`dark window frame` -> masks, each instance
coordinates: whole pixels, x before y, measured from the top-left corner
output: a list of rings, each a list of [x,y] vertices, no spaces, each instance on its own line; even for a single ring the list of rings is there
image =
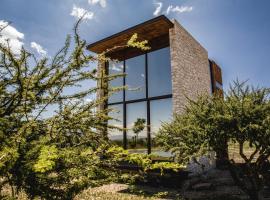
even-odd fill
[[[111,103],[107,103],[107,106],[111,106],[116,105],[123,104],[123,129],[124,127],[123,134],[123,148],[127,150],[127,133],[125,129],[127,126],[126,121],[127,123],[127,104],[142,102],[146,102],[147,110],[147,117],[146,121],[147,127],[147,153],[150,154],[151,152],[151,126],[150,128],[151,122],[151,114],[150,116],[151,110],[150,105],[151,101],[156,100],[167,99],[172,98],[172,94],[173,93],[164,95],[158,96],[149,97],[148,90],[149,89],[148,84],[148,54],[152,52],[154,52],[152,51],[147,51],[146,53],[142,54],[140,54],[145,56],[145,94],[146,94],[145,98],[136,99],[132,100],[126,100],[126,90],[124,89],[122,95],[123,93],[123,101],[115,102]],[[124,66],[123,71],[123,73],[126,73],[126,59],[124,59],[123,62]],[[106,72],[108,73],[109,64],[110,63],[106,62]],[[123,86],[127,85],[126,84],[126,78],[124,75],[123,80]],[[170,47],[169,45],[162,48],[166,48]],[[160,49],[155,49],[154,51],[155,51]],[[133,58],[136,57],[135,55]]]

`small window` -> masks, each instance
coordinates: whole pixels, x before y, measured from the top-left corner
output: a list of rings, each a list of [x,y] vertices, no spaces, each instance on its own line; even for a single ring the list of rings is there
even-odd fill
[[[223,90],[223,88],[222,84],[221,84],[217,81],[216,80],[215,85],[218,89]]]

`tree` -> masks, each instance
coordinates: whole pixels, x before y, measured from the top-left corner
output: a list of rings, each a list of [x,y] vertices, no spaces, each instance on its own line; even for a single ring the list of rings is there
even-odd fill
[[[139,133],[143,131],[145,127],[146,120],[143,118],[137,118],[137,119],[134,123],[134,125],[132,129],[135,135],[135,145],[136,147],[137,143]]]
[[[107,75],[103,66],[98,73],[96,68],[89,68],[90,62],[106,62],[111,60],[105,56],[112,51],[125,47],[134,47],[146,50],[146,41],[139,42],[135,34],[126,45],[108,50],[96,56],[86,54],[86,42],[79,37],[78,30],[79,21],[75,24],[73,41],[68,35],[63,48],[59,50],[53,58],[42,58],[38,59],[23,47],[19,55],[15,55],[8,45],[0,44],[0,182],[0,188],[7,183],[12,187],[13,197],[21,189],[25,190],[30,198],[37,196],[48,199],[71,199],[75,194],[88,185],[96,185],[110,177],[111,171],[104,168],[104,163],[108,164],[110,161],[102,159],[102,155],[110,145],[107,136],[103,134],[107,129],[107,122],[110,118],[107,109],[97,109],[104,104],[110,95],[123,88],[116,88],[108,87],[108,82],[125,74]],[[61,102],[62,108],[51,116],[46,116],[46,111],[49,107]],[[83,82],[90,80],[96,82],[97,86],[84,88],[80,91],[74,88]],[[100,90],[106,90],[106,94],[99,98],[94,98],[90,101],[83,101],[90,96],[94,96]],[[64,91],[73,86],[73,94],[68,94]]]
[[[224,99],[216,96],[210,97],[201,97],[196,101],[191,101],[186,111],[183,115],[177,115],[171,123],[164,123],[159,131],[158,140],[166,149],[174,152],[178,161],[186,163],[193,157],[201,156],[210,150],[222,150],[228,145],[223,142],[227,141],[231,144],[237,144],[239,153],[244,162],[243,166],[237,163],[232,159],[228,160],[229,168],[233,178],[240,188],[244,191],[254,200],[260,199],[260,194],[264,185],[269,184],[269,172],[267,172],[267,164],[269,169],[270,145],[270,102],[269,98],[270,90],[267,88],[254,88],[238,81],[235,81]],[[248,153],[244,147],[248,145],[252,153]]]

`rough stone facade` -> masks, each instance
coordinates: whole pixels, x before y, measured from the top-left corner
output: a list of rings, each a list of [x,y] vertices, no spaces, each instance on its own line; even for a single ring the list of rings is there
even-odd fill
[[[189,98],[194,100],[199,95],[204,93],[209,94],[211,93],[211,80],[208,57],[208,53],[187,31],[174,19],[174,27],[170,29],[169,35],[170,37],[171,64],[172,83],[173,103],[173,113],[182,113],[184,110]]]

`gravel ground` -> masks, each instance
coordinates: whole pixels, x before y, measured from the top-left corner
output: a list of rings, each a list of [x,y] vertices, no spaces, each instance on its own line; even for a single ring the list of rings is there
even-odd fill
[[[158,198],[153,197],[149,197],[142,195],[136,195],[127,193],[128,187],[128,186],[129,185],[112,183],[112,184],[105,185],[95,188],[85,190],[80,194],[76,196],[75,200],[145,200],[143,199],[150,200],[161,200]]]

